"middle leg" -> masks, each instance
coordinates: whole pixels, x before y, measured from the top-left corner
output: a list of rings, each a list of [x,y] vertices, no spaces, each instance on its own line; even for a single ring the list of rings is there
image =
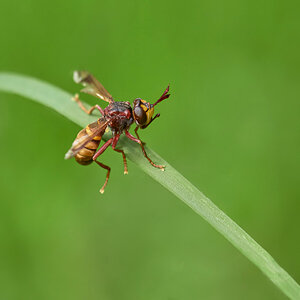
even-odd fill
[[[120,134],[116,135],[115,135],[113,139],[114,139],[112,143],[112,147],[114,151],[121,153],[122,153],[124,166],[124,173],[125,175],[128,174],[127,162],[125,154],[123,150],[120,150],[115,148],[119,139],[120,135]]]

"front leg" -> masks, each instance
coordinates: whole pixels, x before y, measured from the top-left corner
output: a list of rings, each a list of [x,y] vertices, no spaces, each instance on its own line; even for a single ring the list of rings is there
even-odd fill
[[[134,130],[136,135],[139,140],[141,140],[137,132],[139,128],[139,126],[136,126],[135,130]],[[143,141],[142,143],[144,144]]]
[[[104,115],[104,111],[103,110],[99,105],[95,105],[90,108],[89,110],[85,108],[81,101],[80,102],[79,96],[78,94],[74,94],[76,95],[71,99],[76,102],[77,102],[78,106],[86,113],[90,115],[94,109],[98,109],[99,111],[102,115],[102,116]]]
[[[140,127],[138,126],[136,126],[135,130],[134,130],[136,135],[139,140],[141,140],[138,133],[137,132]],[[146,145],[146,143],[142,141],[141,141],[143,145]]]
[[[154,163],[153,162],[148,156],[144,148],[143,144],[141,140],[136,138],[127,131],[129,130],[126,130],[125,133],[126,136],[131,140],[140,144],[141,147],[144,155],[147,159],[151,165],[162,170],[163,172],[165,168],[165,166],[161,165],[157,165]]]

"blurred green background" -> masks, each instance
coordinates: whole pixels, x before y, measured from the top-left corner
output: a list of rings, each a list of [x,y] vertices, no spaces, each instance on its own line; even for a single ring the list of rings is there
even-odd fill
[[[136,1],[49,1],[1,1],[0,8],[1,44],[0,51],[0,70],[18,72],[43,79],[73,93],[80,89],[72,80],[73,69],[86,69],[93,73],[117,100],[132,100],[139,97],[155,101],[170,82],[172,97],[159,105],[160,118],[140,134],[143,140],[183,174],[251,235],[299,282],[300,278],[299,245],[299,119],[300,69],[299,38],[300,22],[298,1]],[[102,299],[106,300],[133,299],[287,299],[284,295],[253,265],[228,242],[189,208],[129,161],[129,176],[124,176],[121,155],[110,150],[103,155],[102,161],[112,167],[111,179],[103,197],[98,193],[106,173],[96,165],[84,167],[63,158],[80,128],[51,110],[21,97],[0,93],[1,115],[0,121],[1,155],[0,182],[0,299]],[[81,97],[92,105],[98,101],[87,96]]]

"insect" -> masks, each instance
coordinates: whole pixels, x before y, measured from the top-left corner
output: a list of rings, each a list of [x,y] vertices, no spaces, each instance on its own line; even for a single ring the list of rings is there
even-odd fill
[[[88,125],[79,132],[70,149],[65,156],[65,160],[74,157],[77,162],[82,165],[88,165],[95,161],[101,167],[108,171],[104,183],[99,192],[103,193],[109,179],[111,168],[99,161],[96,159],[111,145],[113,150],[122,154],[124,166],[124,174],[128,174],[127,162],[124,151],[116,148],[120,135],[123,133],[131,140],[139,144],[144,155],[151,165],[164,171],[165,166],[155,164],[148,156],[137,132],[139,128],[144,129],[148,127],[161,114],[156,114],[153,118],[154,112],[154,107],[159,103],[170,96],[168,86],[160,98],[153,104],[139,98],[134,99],[132,107],[129,101],[115,101],[111,95],[93,75],[85,71],[75,71],[73,78],[75,82],[83,85],[84,87],[81,91],[101,99],[109,103],[104,109],[97,105],[92,106],[89,110],[84,107],[77,94],[72,100],[76,101],[81,109],[88,114],[91,114],[95,108],[101,113],[101,117],[95,122]],[[108,126],[111,130],[113,136],[108,140],[98,149],[103,135]],[[127,131],[134,122],[136,125],[135,131],[136,137]]]

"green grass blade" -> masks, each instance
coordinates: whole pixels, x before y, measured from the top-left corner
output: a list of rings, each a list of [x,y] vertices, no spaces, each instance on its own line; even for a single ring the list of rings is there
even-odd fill
[[[226,238],[250,260],[285,294],[292,299],[300,299],[300,288],[296,281],[282,268],[275,261],[268,252],[264,249],[210,200],[168,163],[148,147],[146,147],[148,154],[154,161],[167,166],[165,173],[152,167],[144,157],[139,146],[126,138],[122,137],[120,141],[120,145],[124,150],[128,158],[136,164],[146,173],[156,180],[190,207],[201,216]],[[21,75],[9,73],[0,73],[0,91],[16,94],[33,100],[49,107],[50,107],[75,123],[83,127],[92,122],[98,117],[95,116],[88,116],[80,110],[75,102],[71,101],[72,95],[52,85],[36,79]]]

